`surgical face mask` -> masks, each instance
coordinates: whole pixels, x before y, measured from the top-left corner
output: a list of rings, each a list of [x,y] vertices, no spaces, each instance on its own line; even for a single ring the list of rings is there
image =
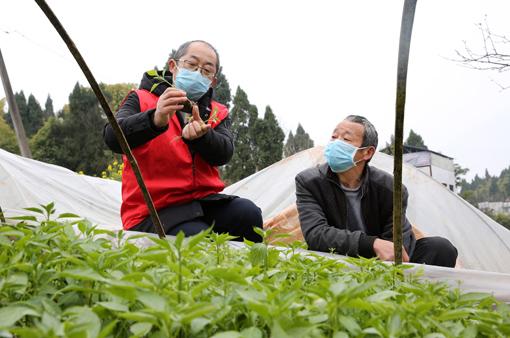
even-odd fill
[[[354,161],[354,157],[357,151],[369,147],[365,147],[359,148],[354,146],[342,140],[337,139],[329,142],[325,149],[324,155],[325,155],[328,164],[332,171],[336,173],[341,173],[346,171],[354,167],[357,163],[361,161]]]
[[[176,87],[177,88],[185,91],[188,98],[193,101],[197,101],[199,99],[208,91],[211,84],[211,80],[205,77],[201,74],[199,70],[195,71],[191,71],[185,68],[179,68],[174,82]]]

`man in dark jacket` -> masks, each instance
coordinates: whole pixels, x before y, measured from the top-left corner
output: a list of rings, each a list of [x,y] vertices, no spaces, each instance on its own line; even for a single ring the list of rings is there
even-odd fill
[[[389,261],[394,260],[394,246],[392,241],[393,185],[393,178],[390,174],[368,165],[377,148],[378,136],[375,128],[365,117],[350,115],[336,126],[333,132],[331,141],[325,149],[327,163],[303,171],[296,176],[296,188],[297,206],[303,234],[310,249],[327,252],[333,250],[337,253],[351,256],[374,257]],[[457,250],[448,240],[440,237],[428,237],[416,240],[409,222],[405,216],[408,194],[404,187],[403,198],[403,242],[404,246],[403,260],[409,262],[454,267],[457,256]]]
[[[230,128],[231,124],[227,107],[211,99],[219,67],[219,56],[215,48],[203,40],[184,42],[168,61],[168,71],[149,71],[144,74],[139,89],[131,92],[124,101],[118,111],[116,117],[132,149],[167,234],[175,235],[181,230],[187,235],[193,235],[214,225],[214,231],[225,232],[254,241],[260,241],[260,236],[253,231],[253,227],[262,227],[261,210],[249,200],[219,193],[224,189],[224,184],[220,178],[217,166],[224,165],[231,159],[233,152],[233,138]],[[154,227],[130,164],[124,155],[124,167],[122,179],[122,200],[121,213],[124,229],[154,233]],[[104,127],[104,140],[111,150],[118,153],[123,153],[110,125]]]

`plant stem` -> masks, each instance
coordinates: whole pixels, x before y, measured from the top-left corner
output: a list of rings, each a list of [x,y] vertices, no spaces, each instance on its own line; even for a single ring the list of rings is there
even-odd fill
[[[393,199],[393,236],[395,265],[402,264],[402,224],[403,220],[402,205],[402,168],[403,146],[404,113],[405,111],[406,87],[407,74],[411,36],[416,5],[417,0],[405,0],[402,17],[398,60],[397,81],[396,107],[395,128],[394,172]]]
[[[156,231],[160,238],[165,238],[165,233],[150,194],[146,186],[136,160],[132,153],[131,149],[106,100],[93,75],[87,65],[81,54],[68,34],[60,22],[51,9],[44,0],[35,0],[64,41],[86,77],[103,109],[113,129],[115,135],[124,153],[127,157],[132,167],[143,196]]]

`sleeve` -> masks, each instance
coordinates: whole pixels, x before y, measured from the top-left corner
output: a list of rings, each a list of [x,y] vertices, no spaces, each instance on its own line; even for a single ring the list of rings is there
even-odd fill
[[[149,141],[158,136],[167,130],[168,126],[161,128],[155,127],[153,120],[155,109],[152,109],[145,112],[140,112],[140,105],[138,95],[133,91],[128,96],[116,114],[116,119],[120,126],[131,148],[135,148]],[[123,153],[123,152],[110,123],[107,123],[103,130],[103,138],[107,146],[115,153]]]
[[[231,125],[231,119],[227,116],[223,121],[214,128],[211,128],[206,134],[199,138],[194,140],[187,140],[183,139],[186,144],[188,144],[192,151],[198,153],[205,161],[214,166],[220,166],[229,162],[233,155],[234,148],[233,141],[233,136],[230,129]]]
[[[296,190],[297,206],[299,214],[299,219],[304,237],[310,249],[320,251],[327,252],[333,249],[337,253],[352,256],[374,257],[373,243],[377,237],[368,235],[361,231],[351,231],[344,229],[339,229],[328,224],[326,216],[323,210],[310,190],[306,187],[305,180],[299,174],[296,178]]]
[[[403,186],[402,210],[402,214],[403,224],[402,228],[404,247],[409,255],[411,251],[410,248],[413,235],[412,231],[412,227],[409,221],[406,217],[406,213],[408,198],[408,192],[405,186]],[[393,198],[392,194],[385,198],[390,201],[389,206],[384,209],[389,211],[386,216],[386,220],[382,235],[380,237],[385,240],[393,241]]]

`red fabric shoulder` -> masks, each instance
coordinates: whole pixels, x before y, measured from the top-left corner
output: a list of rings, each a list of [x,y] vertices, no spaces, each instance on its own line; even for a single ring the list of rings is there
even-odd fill
[[[158,100],[158,96],[146,90],[142,89],[137,89],[139,90],[135,90],[135,91],[138,96],[140,104],[140,112],[144,112],[155,107]]]
[[[215,127],[225,119],[228,115],[229,114],[228,109],[226,106],[215,101],[211,101],[211,112],[210,117],[208,123],[209,124],[214,128]]]

